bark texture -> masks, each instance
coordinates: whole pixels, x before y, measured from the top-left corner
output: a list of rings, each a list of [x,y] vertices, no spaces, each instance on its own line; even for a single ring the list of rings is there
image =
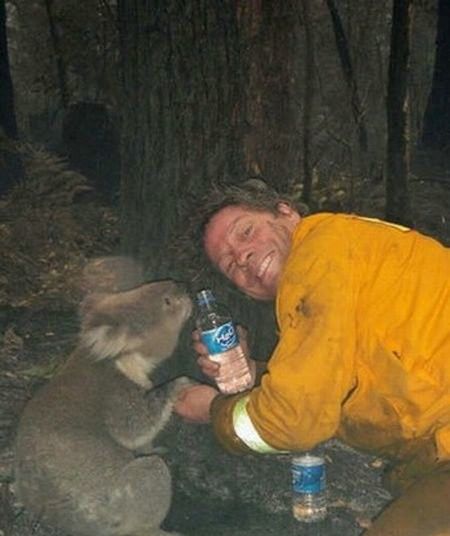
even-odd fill
[[[387,152],[386,207],[386,216],[388,220],[408,225],[412,225],[412,218],[408,185],[409,163],[408,90],[408,73],[410,57],[410,39],[412,12],[412,0],[394,0],[391,36],[391,45],[387,100],[387,125],[388,129]]]
[[[450,2],[447,0],[439,0],[438,9],[438,19],[436,43],[436,52],[432,88],[430,94],[424,119],[422,142],[423,146],[435,149],[447,149],[450,145]]]

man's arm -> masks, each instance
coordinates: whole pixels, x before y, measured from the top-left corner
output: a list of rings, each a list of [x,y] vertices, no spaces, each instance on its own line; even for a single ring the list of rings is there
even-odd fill
[[[248,399],[248,392],[231,395],[222,395],[214,388],[207,385],[198,385],[184,389],[180,394],[174,408],[175,412],[187,421],[200,424],[212,422],[213,429],[218,440],[227,451],[236,454],[253,453],[257,452],[266,453],[273,453],[282,452],[269,446],[258,435],[246,413],[245,407]]]

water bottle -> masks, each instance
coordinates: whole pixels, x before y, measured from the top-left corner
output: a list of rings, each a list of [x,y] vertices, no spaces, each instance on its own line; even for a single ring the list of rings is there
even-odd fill
[[[293,516],[299,521],[309,523],[324,520],[327,514],[327,502],[326,483],[325,460],[321,457],[307,454],[300,456],[295,456],[292,460],[293,505]]]
[[[197,292],[197,300],[199,311],[196,321],[196,325],[200,332],[202,341],[208,349],[210,359],[217,362],[221,365],[216,382],[220,391],[225,394],[231,394],[246,390],[252,387],[252,377],[246,357],[239,342],[238,334],[232,319],[227,309],[221,304],[217,303],[211,290],[207,289]]]

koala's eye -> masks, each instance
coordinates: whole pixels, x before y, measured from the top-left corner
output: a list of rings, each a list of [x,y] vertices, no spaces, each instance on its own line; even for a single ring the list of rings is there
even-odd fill
[[[165,305],[170,306],[172,302],[171,303],[171,299],[167,297],[165,297],[164,300]]]

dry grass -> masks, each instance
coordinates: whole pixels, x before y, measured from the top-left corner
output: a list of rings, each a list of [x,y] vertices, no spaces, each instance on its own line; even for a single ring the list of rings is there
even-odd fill
[[[89,193],[90,189],[84,176],[69,169],[64,160],[42,149],[23,145],[17,148],[21,155],[25,169],[25,179],[11,190],[0,202],[0,248],[2,252],[2,261],[0,265],[0,305],[36,307],[49,306],[58,308],[77,303],[79,299],[79,272],[90,256],[110,253],[118,244],[117,217],[113,208],[99,205]]]

